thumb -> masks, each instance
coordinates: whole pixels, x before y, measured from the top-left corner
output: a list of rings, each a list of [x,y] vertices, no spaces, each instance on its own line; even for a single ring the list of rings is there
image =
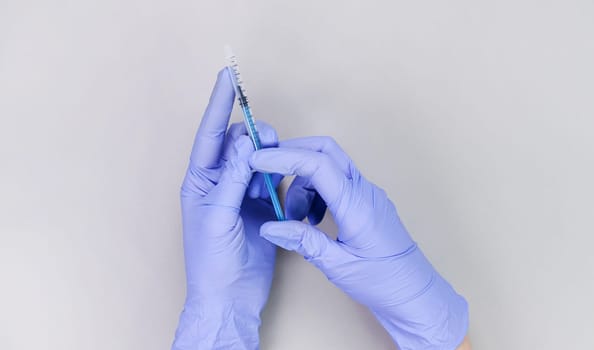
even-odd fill
[[[307,260],[313,263],[319,268],[324,270],[328,263],[334,261],[344,252],[337,242],[331,239],[324,233],[313,226],[299,221],[282,221],[276,222],[272,221],[264,224],[260,229],[260,236],[277,245],[285,249],[297,252],[303,256]]]

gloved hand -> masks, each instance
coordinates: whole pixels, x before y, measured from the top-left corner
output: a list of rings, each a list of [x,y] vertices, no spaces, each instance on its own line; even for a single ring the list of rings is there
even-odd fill
[[[263,222],[275,219],[274,209],[267,196],[262,175],[255,175],[251,182],[252,172],[247,161],[254,149],[243,124],[234,124],[226,131],[235,96],[228,70],[224,69],[220,72],[208,106],[196,135],[188,169],[181,190],[184,248],[187,283],[187,293],[172,349],[257,349],[259,341],[258,330],[260,323],[260,313],[267,300],[272,278],[276,247],[258,236],[259,229]],[[277,136],[273,129],[262,123],[257,123],[263,144],[267,146],[277,145]],[[273,176],[277,185],[280,180],[280,176]],[[249,196],[243,199],[249,184]]]
[[[308,137],[281,142],[278,148],[256,151],[250,158],[250,164],[254,170],[297,176],[287,192],[286,204],[287,218],[301,220],[306,216],[316,225],[321,219],[327,206],[338,227],[338,238],[334,241],[315,227],[300,221],[268,222],[261,227],[259,235],[286,249],[296,251],[321,270],[329,280],[358,302],[369,307],[390,334],[401,350],[416,349],[455,349],[462,341],[467,331],[468,321],[467,303],[435,270],[409,235],[399,219],[395,207],[382,190],[362,177],[349,158],[332,139],[324,137]]]

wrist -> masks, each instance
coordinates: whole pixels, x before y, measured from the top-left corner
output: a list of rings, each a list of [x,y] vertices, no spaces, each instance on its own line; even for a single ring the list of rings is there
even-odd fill
[[[418,292],[406,299],[383,307],[369,307],[378,320],[391,336],[400,349],[404,350],[413,349],[455,349],[462,343],[468,328],[468,305],[465,299],[454,290],[448,282],[439,275],[420,251],[418,250],[410,256],[408,262],[415,266],[417,282],[425,279],[426,283],[415,283]]]
[[[171,350],[200,349],[207,349],[212,350],[225,349],[254,350],[259,348],[259,341],[260,311],[235,301],[226,301],[214,300],[208,301],[204,300],[201,302],[187,301],[181,314],[173,345]]]

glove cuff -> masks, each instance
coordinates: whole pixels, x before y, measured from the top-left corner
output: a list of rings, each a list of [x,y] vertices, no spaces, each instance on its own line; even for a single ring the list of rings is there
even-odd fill
[[[261,322],[259,313],[232,302],[222,305],[218,303],[210,304],[204,303],[200,305],[186,305],[182,311],[171,350],[202,349],[216,350],[221,349],[259,350],[259,329]]]
[[[455,350],[462,342],[467,333],[469,321],[468,312],[468,305],[465,299],[454,290],[449,283],[436,272],[427,260],[428,267],[432,270],[431,280],[422,293],[413,299],[401,304],[392,306],[388,309],[371,310],[376,316],[379,321],[388,332],[401,350],[418,349],[432,350],[437,349]]]

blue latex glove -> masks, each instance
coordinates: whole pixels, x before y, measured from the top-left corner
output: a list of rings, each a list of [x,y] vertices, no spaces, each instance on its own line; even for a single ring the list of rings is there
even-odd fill
[[[338,227],[338,238],[334,241],[315,227],[299,221],[269,222],[263,225],[260,231],[261,236],[286,249],[296,251],[321,270],[329,280],[358,302],[369,307],[402,350],[415,349],[455,349],[462,342],[468,328],[468,311],[466,302],[435,270],[409,235],[399,219],[395,207],[382,190],[362,177],[349,158],[332,139],[324,137],[310,137],[281,142],[279,148],[257,151],[250,158],[250,164],[255,170],[298,176],[288,190],[286,200],[287,218],[300,220],[307,216],[315,223],[321,221],[326,204]]]
[[[172,349],[257,349],[259,345],[258,329],[260,325],[260,313],[267,300],[272,278],[276,247],[258,236],[259,229],[263,222],[275,219],[274,210],[269,200],[265,200],[267,193],[261,176],[255,176],[251,182],[252,172],[247,161],[254,149],[243,124],[234,124],[226,131],[235,96],[228,71],[224,69],[220,72],[208,106],[196,135],[189,166],[181,190],[184,248],[187,283],[187,295]],[[276,145],[277,138],[273,128],[259,122],[259,129],[263,144],[267,146]],[[249,184],[250,198],[243,199]],[[276,183],[280,182],[280,176],[274,176]]]

